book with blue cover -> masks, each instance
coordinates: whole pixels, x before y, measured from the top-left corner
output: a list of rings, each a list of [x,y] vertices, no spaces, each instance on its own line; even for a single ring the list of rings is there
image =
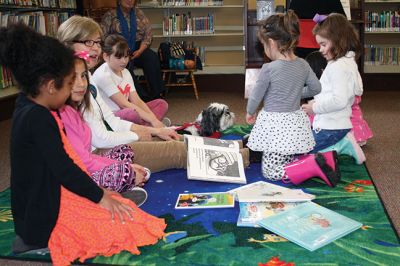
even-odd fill
[[[238,217],[237,226],[246,227],[260,227],[258,224],[259,221],[267,217],[280,213],[296,206],[304,202],[239,202],[240,212]]]
[[[306,202],[281,213],[271,216],[259,221],[259,225],[269,230],[274,233],[279,235],[311,251],[313,251],[350,233],[356,230],[362,226],[362,224],[352,219],[312,202]]]

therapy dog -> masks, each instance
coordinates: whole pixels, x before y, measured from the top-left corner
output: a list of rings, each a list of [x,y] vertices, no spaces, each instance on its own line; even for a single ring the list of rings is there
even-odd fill
[[[190,135],[218,138],[220,137],[220,131],[225,130],[233,125],[235,121],[235,114],[229,111],[229,107],[227,105],[219,103],[212,103],[200,113],[194,123],[186,123],[180,127],[176,128],[179,133],[186,134],[192,134]]]

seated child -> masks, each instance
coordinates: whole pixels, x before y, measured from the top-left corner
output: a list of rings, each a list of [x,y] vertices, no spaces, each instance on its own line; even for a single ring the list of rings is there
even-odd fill
[[[139,247],[154,244],[163,236],[166,225],[164,220],[141,211],[133,202],[123,198],[117,193],[99,187],[90,177],[81,161],[67,140],[62,123],[56,111],[62,107],[70,95],[75,76],[73,51],[67,48],[55,39],[35,32],[24,24],[15,24],[0,28],[0,36],[5,37],[0,40],[0,65],[9,68],[21,91],[16,101],[11,136],[11,206],[16,237],[13,247],[13,253],[21,253],[34,249],[49,248],[53,265],[69,265],[78,258],[82,262],[87,259],[99,255],[110,256],[123,251],[140,254]]]
[[[106,37],[103,46],[103,58],[105,62],[95,71],[92,78],[100,92],[101,96],[114,113],[117,116],[125,120],[130,121],[136,124],[145,125],[150,125],[154,127],[164,127],[165,125],[161,122],[168,110],[168,105],[166,101],[162,99],[156,99],[145,103],[139,96],[135,89],[133,79],[129,71],[125,68],[129,61],[129,46],[125,39],[120,35],[114,34]],[[165,126],[170,126],[170,122]]]
[[[84,59],[79,58],[80,53],[75,60],[75,72],[76,78],[69,98],[65,107],[61,109],[59,113],[65,127],[68,139],[75,150],[86,167],[92,178],[99,186],[118,192],[125,192],[123,195],[132,199],[139,207],[147,197],[147,193],[141,188],[147,180],[150,174],[150,170],[132,162],[134,154],[131,148],[127,145],[119,145],[99,155],[91,153],[91,130],[83,119],[83,113],[91,108],[90,101],[90,92],[88,88],[89,83],[88,78],[88,69]],[[133,193],[125,193],[127,192],[135,192]]]

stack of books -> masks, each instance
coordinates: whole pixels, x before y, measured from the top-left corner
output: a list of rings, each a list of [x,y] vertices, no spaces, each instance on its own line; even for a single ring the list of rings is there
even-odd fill
[[[240,212],[237,223],[238,226],[257,227],[263,227],[276,234],[311,251],[313,251],[330,243],[360,228],[362,224],[356,221],[324,207],[312,202],[315,196],[304,192],[298,189],[290,189],[261,181],[246,185],[230,191],[239,202]]]
[[[253,227],[260,227],[258,222],[265,218],[292,208],[304,202],[310,201],[315,198],[315,196],[304,192],[300,189],[291,189],[269,183],[264,181],[261,181],[253,183],[228,191],[233,194],[234,194],[236,199],[239,203],[240,211],[237,223],[238,226]]]

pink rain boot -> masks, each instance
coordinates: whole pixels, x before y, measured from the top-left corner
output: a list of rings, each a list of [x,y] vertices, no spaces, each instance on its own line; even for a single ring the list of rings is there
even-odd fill
[[[313,177],[318,177],[322,179],[328,186],[333,187],[339,182],[341,177],[338,165],[337,155],[336,151],[328,151],[330,152],[311,154],[302,156],[297,160],[289,164],[284,167],[286,175],[290,182],[297,185]]]

